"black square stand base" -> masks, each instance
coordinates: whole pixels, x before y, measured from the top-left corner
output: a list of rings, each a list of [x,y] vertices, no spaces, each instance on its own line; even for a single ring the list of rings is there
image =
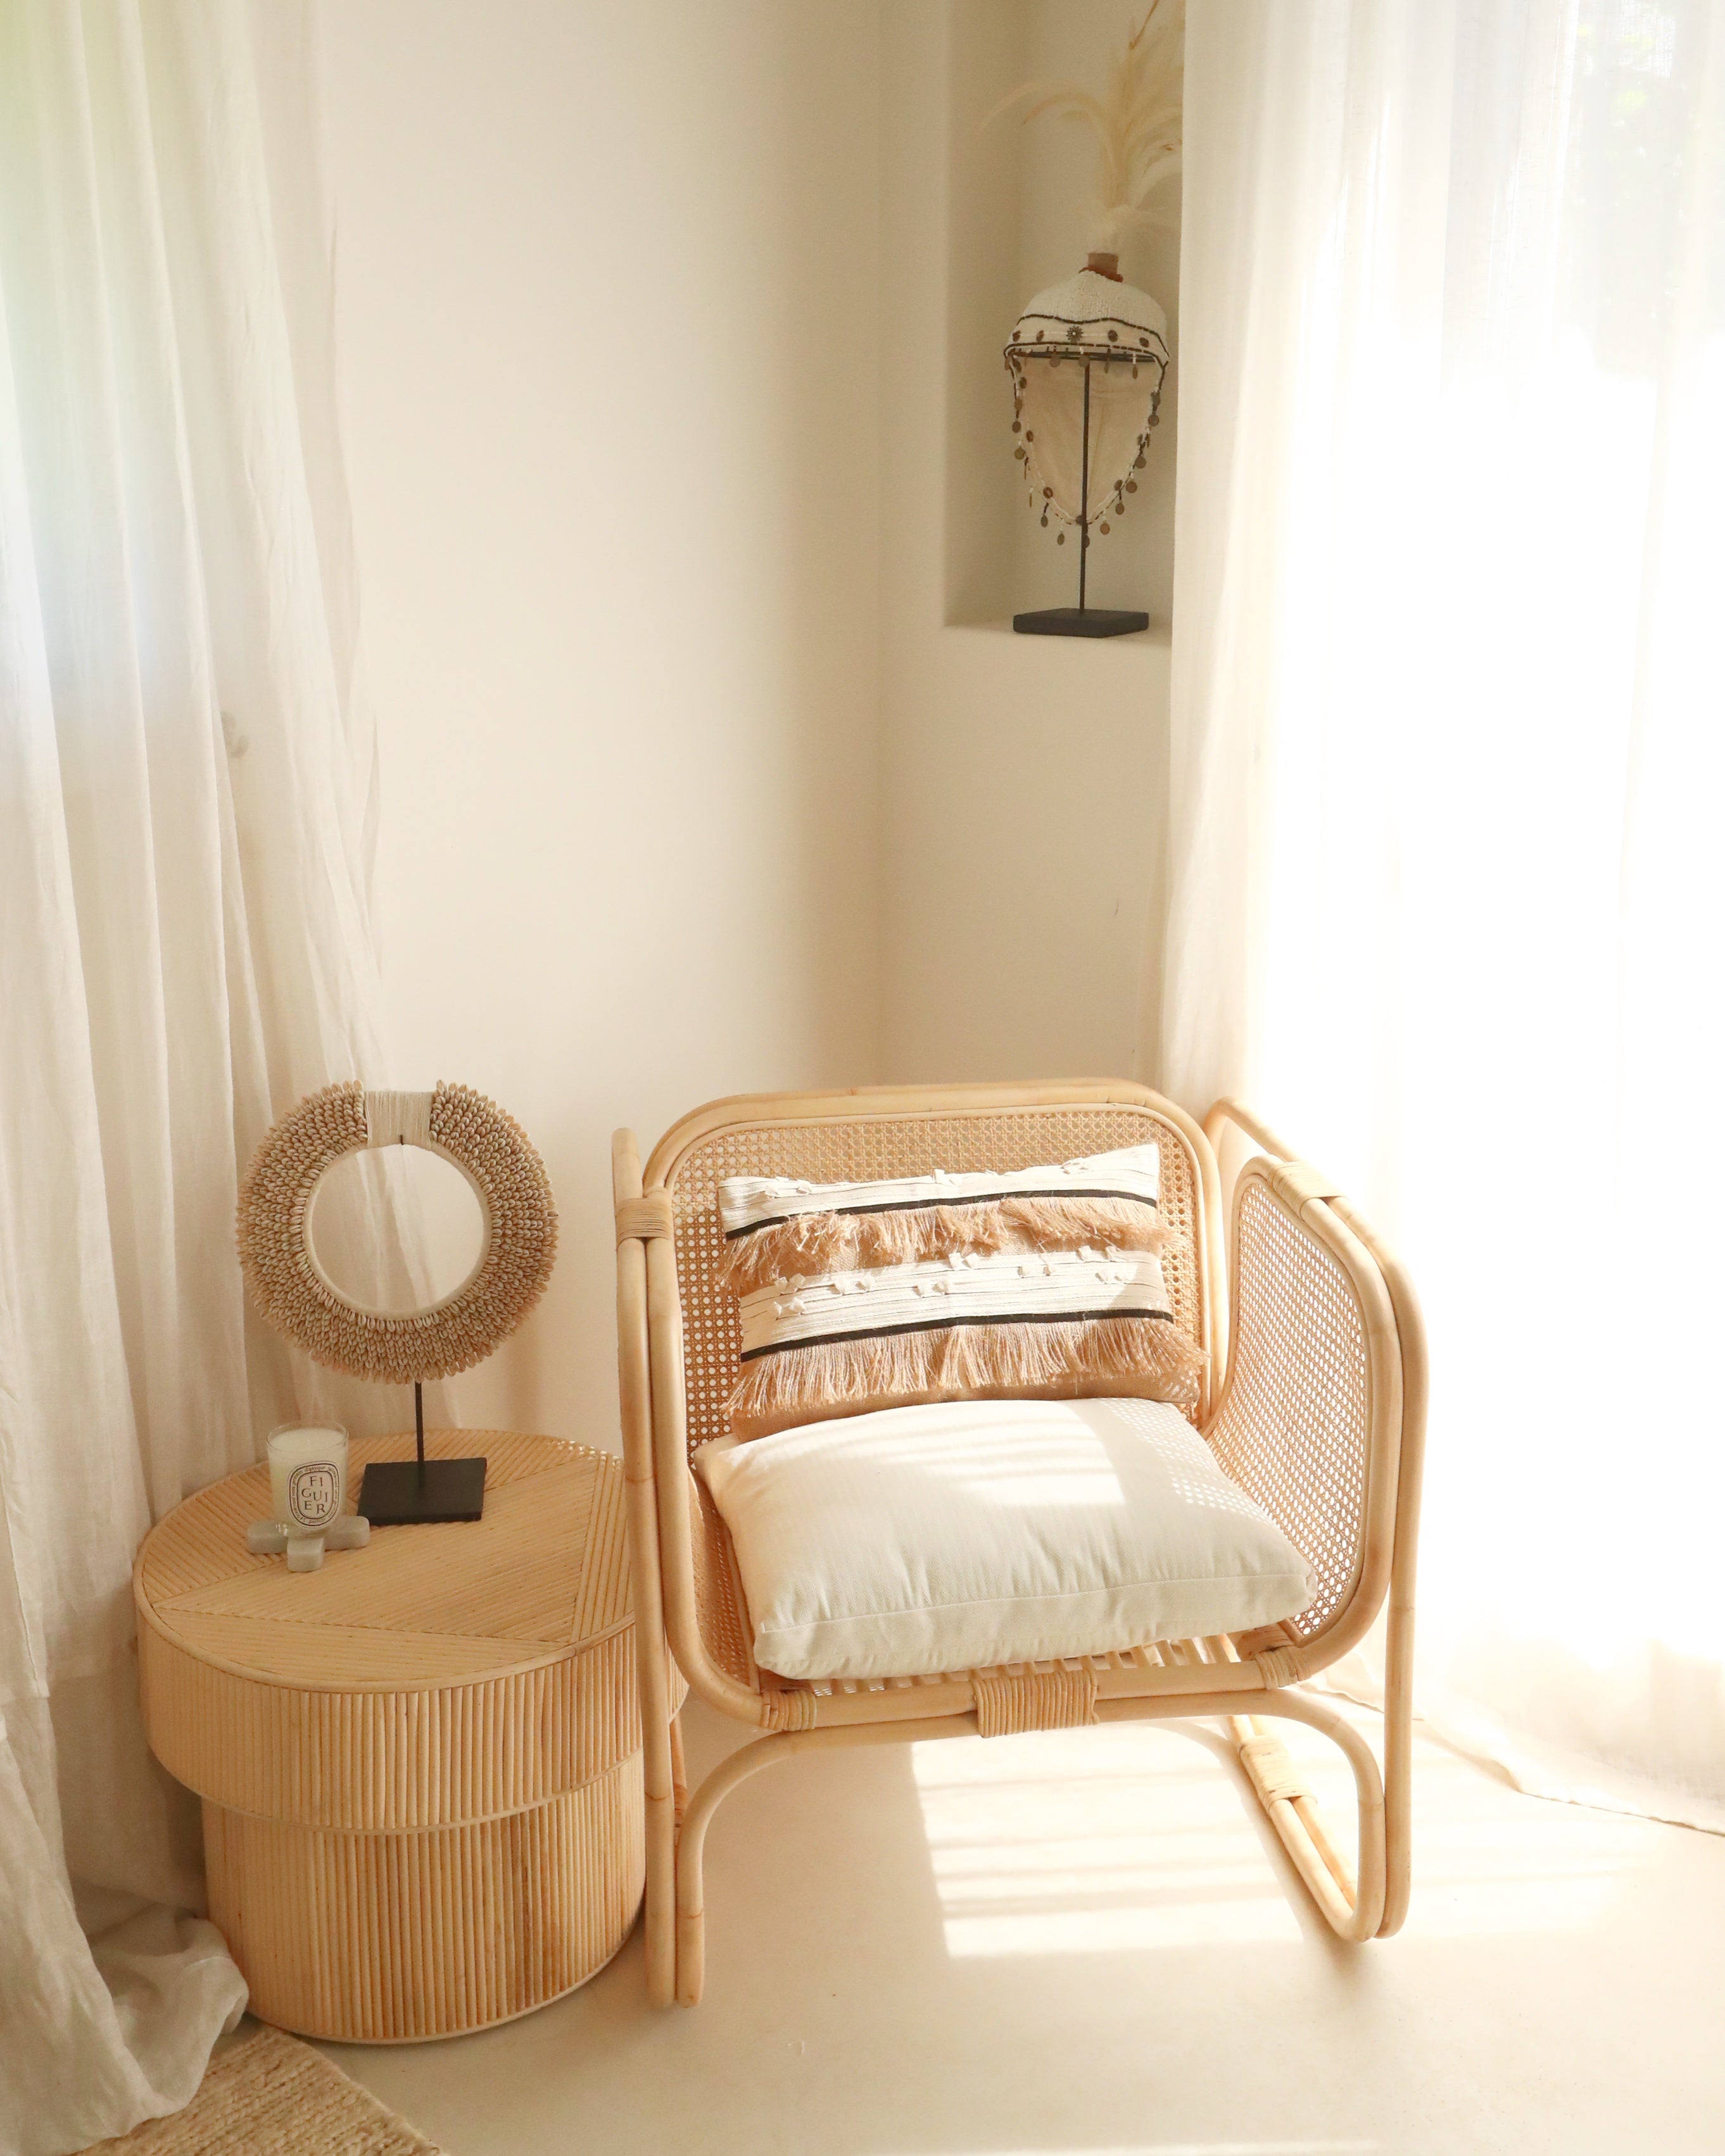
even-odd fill
[[[1014,614],[1012,626],[1018,634],[1101,638],[1135,633],[1147,629],[1150,619],[1147,612],[1094,608],[1055,608]]]
[[[357,1510],[374,1527],[404,1524],[477,1521],[481,1519],[487,1463],[484,1457],[457,1459],[372,1462],[365,1467]]]

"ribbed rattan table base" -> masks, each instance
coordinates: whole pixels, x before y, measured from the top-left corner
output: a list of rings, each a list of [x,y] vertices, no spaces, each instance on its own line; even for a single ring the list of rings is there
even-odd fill
[[[616,1953],[631,1928],[645,1881],[641,1763],[638,1751],[592,1784],[531,1810],[461,1826],[398,1834],[341,1834],[252,1818],[207,1803],[203,1809],[210,1912],[250,1985],[250,2010],[260,2019],[308,2035],[357,2042],[409,2042],[472,2030],[529,2012],[584,1983]]]
[[[284,1561],[248,1553],[244,1523],[268,1512],[267,1471],[257,1468],[201,1492],[159,1525],[141,1551],[136,1579],[145,1719],[157,1758],[203,1799],[211,1912],[247,1979],[258,2017],[304,2035],[357,2042],[411,2041],[473,2030],[533,2010],[585,1981],[614,1954],[631,1928],[645,1881],[642,1768],[619,1463],[589,1449],[508,1432],[429,1432],[433,1452],[484,1451],[492,1462],[482,1521],[375,1531],[367,1549],[327,1554],[321,1573],[289,1576]],[[351,1468],[412,1448],[407,1438],[354,1443]]]

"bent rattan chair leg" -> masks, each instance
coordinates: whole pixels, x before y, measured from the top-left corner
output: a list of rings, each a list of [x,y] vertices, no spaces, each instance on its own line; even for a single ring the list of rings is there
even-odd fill
[[[1362,1734],[1339,1713],[1302,1695],[1278,1692],[1252,1716],[1230,1717],[1242,1763],[1268,1816],[1317,1906],[1337,1936],[1353,1943],[1378,1937],[1384,1919],[1389,1884],[1384,1786],[1375,1754]],[[1263,1727],[1264,1714],[1284,1716],[1321,1730],[1342,1749],[1353,1771],[1358,1811],[1358,1866],[1357,1876],[1334,1846],[1320,1808],[1280,1738]]]
[[[1326,1704],[1301,1691],[1278,1691],[1253,1697],[1253,1715],[1226,1717],[1246,1770],[1291,1860],[1332,1930],[1346,1941],[1361,1943],[1378,1935],[1384,1919],[1389,1878],[1384,1784],[1373,1749],[1354,1726]],[[921,1721],[911,1733],[902,1725],[854,1724],[772,1734],[750,1741],[723,1760],[688,1798],[675,1840],[675,2000],[685,2007],[699,2004],[704,1984],[704,1846],[706,1830],[721,1802],[741,1783],[776,1761],[798,1751],[941,1738],[977,1733],[977,1717],[969,1712]],[[1358,1814],[1359,1866],[1358,1881],[1331,1841],[1320,1811],[1279,1739],[1255,1726],[1266,1715],[1300,1721],[1330,1737],[1348,1759],[1354,1775]],[[1098,1722],[1189,1719],[1194,1713],[1214,1712],[1222,1702],[1188,1697],[1111,1700],[1098,1706]],[[670,2003],[655,1990],[655,2004]]]
[[[907,1741],[903,1727],[860,1724],[777,1733],[756,1739],[730,1755],[705,1779],[689,1801],[678,1837],[676,1857],[676,2001],[688,2007],[699,2003],[704,1983],[704,1918],[703,1857],[706,1831],[720,1803],[741,1783],[777,1760],[798,1751]],[[910,1742],[977,1733],[974,1712],[928,1719],[917,1724]]]
[[[1410,1690],[1404,1676],[1399,1685],[1392,1681],[1384,1706],[1384,1766],[1387,1881],[1385,1908],[1377,1936],[1388,1938],[1400,1930],[1409,1912],[1411,1887],[1412,1739]]]
[[[689,1795],[680,1712],[672,1717],[670,1726],[670,1761],[675,1821],[680,1828],[687,1810]]]
[[[686,1805],[676,1840],[676,2002],[687,2007],[699,2004],[704,1981],[704,1917],[703,1850],[706,1828],[719,1804],[737,1785],[795,1747],[797,1733],[779,1733],[755,1740],[730,1755],[702,1782]]]
[[[680,1761],[676,1722],[643,1718],[645,1875],[644,1926],[645,1972],[649,2003],[663,2007],[672,2003],[675,1984],[675,1851],[677,1834],[676,1771]]]

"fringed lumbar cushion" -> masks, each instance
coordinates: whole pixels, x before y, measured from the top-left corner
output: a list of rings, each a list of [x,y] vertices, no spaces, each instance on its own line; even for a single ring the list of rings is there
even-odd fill
[[[800,1275],[822,1275],[965,1254],[1078,1249],[1088,1245],[1137,1251],[1159,1252],[1167,1238],[1159,1212],[1159,1147],[1152,1143],[1087,1159],[1006,1173],[942,1173],[884,1181],[818,1184],[779,1178],[732,1178],[719,1191],[727,1280],[739,1295]]]
[[[755,1178],[732,1178],[718,1193],[730,1281],[740,1297],[742,1371],[730,1404],[733,1434],[752,1438],[809,1421],[906,1404],[967,1398],[1136,1395],[1189,1408],[1197,1401],[1201,1353],[1175,1323],[1159,1256],[1167,1236],[1158,1212],[1159,1153],[1153,1144],[1069,1163],[1023,1170],[824,1185]]]

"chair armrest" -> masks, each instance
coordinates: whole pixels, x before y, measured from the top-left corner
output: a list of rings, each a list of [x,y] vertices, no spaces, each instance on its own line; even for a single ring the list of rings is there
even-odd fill
[[[1407,1915],[1411,1875],[1408,1845],[1412,1757],[1412,1686],[1418,1538],[1429,1388],[1427,1345],[1420,1301],[1407,1270],[1345,1195],[1332,1189],[1320,1197],[1314,1179],[1301,1209],[1301,1225],[1312,1233],[1321,1213],[1340,1223],[1374,1262],[1392,1308],[1400,1368],[1400,1419],[1395,1445],[1388,1616],[1384,1652],[1384,1772],[1389,1882],[1379,1936],[1396,1933]],[[1356,1641],[1380,1600],[1363,1564],[1353,1597],[1323,1635],[1311,1631],[1293,1653],[1310,1671],[1332,1661]],[[1291,1150],[1250,1110],[1231,1100],[1216,1102],[1205,1119],[1205,1133],[1219,1155],[1224,1127],[1230,1122],[1276,1161],[1292,1166]],[[1385,1493],[1381,1485],[1372,1498],[1376,1532],[1383,1539]],[[1230,1263],[1237,1278],[1240,1270],[1239,1214],[1236,1207]],[[1238,1444],[1244,1403],[1236,1403],[1226,1442]],[[1286,1630],[1296,1635],[1302,1629],[1298,1619]]]
[[[617,1322],[620,1407],[638,1683],[644,1730],[665,1729],[675,1710],[665,1630],[652,1446],[650,1378],[646,1313],[645,1248],[639,1240],[619,1235],[617,1248]],[[639,1203],[642,1189],[639,1147],[633,1132],[620,1128],[612,1140],[614,1203],[620,1220],[626,1207]],[[665,1799],[661,1789],[649,1791],[649,1798]]]
[[[1230,1230],[1230,1353],[1219,1401],[1204,1433],[1224,1471],[1276,1520],[1312,1563],[1317,1589],[1309,1608],[1263,1637],[1292,1640],[1298,1675],[1304,1676],[1337,1660],[1364,1637],[1399,1573],[1411,1610],[1412,1547],[1417,1527],[1418,1459],[1424,1424],[1424,1342],[1416,1301],[1404,1274],[1393,1287],[1388,1256],[1333,1184],[1307,1163],[1263,1152],[1245,1162],[1235,1184]],[[1234,1120],[1257,1142],[1282,1150],[1267,1129],[1232,1103],[1219,1103],[1206,1122],[1214,1135],[1222,1120]]]
[[[688,1465],[682,1363],[682,1320],[673,1245],[671,1201],[663,1188],[643,1192],[639,1150],[633,1133],[624,1130],[613,1138],[613,1181],[617,1233],[619,1356],[638,1639],[644,1653],[655,1635],[665,1641],[691,1688],[719,1711],[756,1726],[768,1726],[772,1712],[762,1694],[720,1666],[704,1635],[697,1581],[696,1499]],[[704,1532],[700,1557],[711,1568],[712,1555]]]

